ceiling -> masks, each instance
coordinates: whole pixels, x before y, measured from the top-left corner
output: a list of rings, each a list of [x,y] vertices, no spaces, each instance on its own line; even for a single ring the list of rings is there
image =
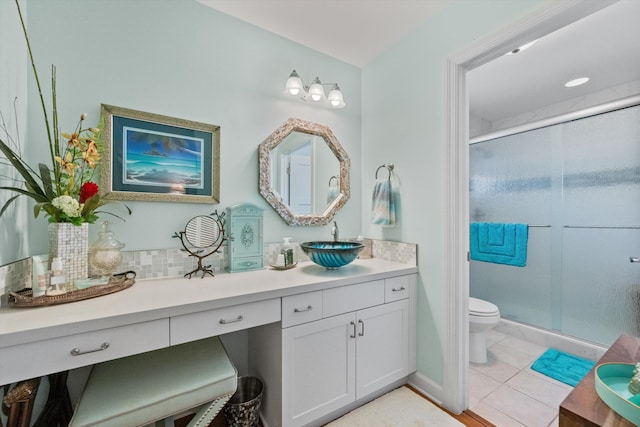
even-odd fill
[[[640,12],[640,0],[620,0],[619,2],[538,40],[532,47],[518,54],[500,57],[470,72],[468,76],[471,113],[490,121],[515,115],[623,83],[640,79],[640,62],[639,47],[632,44],[640,42],[640,25],[636,24]],[[449,2],[462,0],[197,0],[208,6],[355,66],[363,67],[433,16]],[[568,89],[563,86],[567,80],[585,75],[591,79],[586,85]]]
[[[361,68],[438,12],[450,0],[197,0],[203,4],[335,58]]]
[[[579,97],[624,83],[640,80],[640,26],[637,21],[640,16],[640,0],[622,0],[614,4],[546,36],[541,38],[528,49],[514,55],[502,56],[468,73],[468,82],[470,89],[470,108],[472,113],[487,120],[492,121],[535,110],[548,105]],[[583,76],[591,78],[588,83],[577,87],[565,88],[564,84],[568,81]]]

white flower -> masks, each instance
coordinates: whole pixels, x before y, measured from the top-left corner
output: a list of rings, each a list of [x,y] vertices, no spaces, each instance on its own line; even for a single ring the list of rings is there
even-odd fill
[[[81,206],[78,201],[71,197],[72,196],[64,195],[54,198],[52,201],[52,205],[56,208],[62,210],[64,214],[71,218],[80,216],[81,212]]]

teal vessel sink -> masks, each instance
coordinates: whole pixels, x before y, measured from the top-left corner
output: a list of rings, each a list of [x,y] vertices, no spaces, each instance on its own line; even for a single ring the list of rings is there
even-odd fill
[[[303,251],[314,263],[328,269],[336,269],[346,265],[355,260],[364,248],[364,244],[356,242],[314,241],[310,242],[304,242],[300,244]]]
[[[605,363],[596,367],[595,372],[595,388],[598,395],[606,404],[623,417],[630,421],[635,425],[640,425],[640,407],[638,404],[638,395],[633,395],[629,392],[628,387],[635,365],[623,363]]]

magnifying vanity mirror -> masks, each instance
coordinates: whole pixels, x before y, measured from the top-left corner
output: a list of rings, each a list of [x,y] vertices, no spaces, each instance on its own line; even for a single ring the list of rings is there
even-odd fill
[[[219,224],[213,217],[201,215],[193,218],[186,225],[184,234],[189,244],[194,247],[200,249],[210,247],[217,241],[220,236],[221,232]]]
[[[327,225],[350,197],[350,160],[346,152],[333,133],[327,126],[294,118],[290,118],[259,145],[259,183],[260,193],[289,225]]]
[[[185,274],[184,277],[190,277],[197,272],[202,272],[202,278],[207,274],[214,276],[211,265],[203,265],[202,260],[216,252],[226,239],[224,227],[225,223],[223,212],[220,216],[216,211],[209,216],[202,215],[194,217],[187,222],[184,231],[174,233],[173,237],[181,240],[184,250],[194,257],[198,259],[197,268],[192,271]]]

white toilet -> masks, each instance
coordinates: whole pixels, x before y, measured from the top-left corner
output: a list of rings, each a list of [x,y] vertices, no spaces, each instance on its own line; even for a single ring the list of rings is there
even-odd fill
[[[470,339],[469,354],[469,362],[482,364],[487,362],[486,337],[486,332],[496,326],[500,320],[500,313],[497,306],[487,301],[481,299],[469,297],[469,335]]]

